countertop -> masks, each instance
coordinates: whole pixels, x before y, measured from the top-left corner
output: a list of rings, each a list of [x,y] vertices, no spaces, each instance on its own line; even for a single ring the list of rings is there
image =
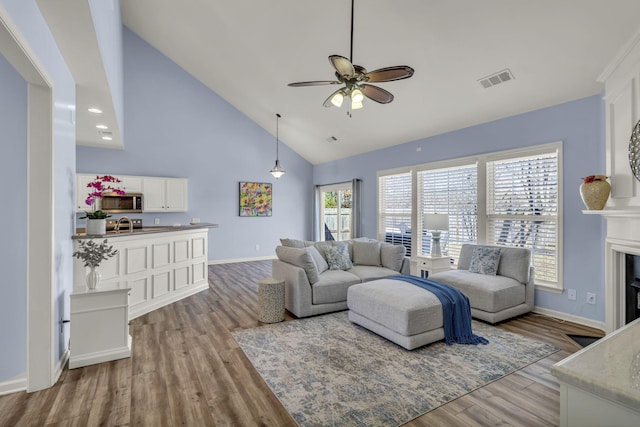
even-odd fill
[[[562,382],[627,407],[637,412],[640,411],[640,319],[637,319],[576,353],[555,364],[551,368],[551,373]]]
[[[113,231],[109,231],[105,234],[101,235],[87,235],[82,228],[76,230],[76,234],[72,235],[72,239],[86,239],[109,238],[115,238],[119,237],[143,234],[164,233],[169,232],[191,230],[206,228],[217,228],[219,224],[205,223],[197,223],[197,224],[174,226],[153,226],[145,227],[131,231],[125,223],[123,227],[119,232]]]

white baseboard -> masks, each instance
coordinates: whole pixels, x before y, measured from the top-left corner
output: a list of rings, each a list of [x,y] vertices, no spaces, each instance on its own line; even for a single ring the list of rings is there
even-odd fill
[[[260,261],[276,259],[277,257],[274,255],[270,256],[257,257],[245,258],[232,259],[218,260],[209,260],[207,264],[211,265],[225,264],[232,263],[247,262],[256,261]]]
[[[578,316],[557,311],[541,307],[535,306],[532,312],[571,322],[586,326],[605,331],[605,322],[599,321]]]
[[[26,390],[27,386],[27,380],[26,373],[24,373],[2,382],[0,382],[0,396],[3,395],[14,393]]]
[[[60,360],[57,366],[52,379],[52,385],[53,385],[57,382],[61,375],[69,359],[70,355],[70,348],[67,344],[67,347]]]

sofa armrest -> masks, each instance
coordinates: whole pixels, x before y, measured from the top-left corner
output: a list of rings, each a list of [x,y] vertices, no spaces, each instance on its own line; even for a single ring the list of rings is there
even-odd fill
[[[275,258],[272,262],[272,276],[276,279],[285,281],[285,308],[298,317],[305,317],[311,315],[312,295],[312,290],[305,271],[301,268]]]
[[[406,275],[410,275],[411,267],[411,259],[408,257],[404,257],[402,265],[400,270],[400,274]]]

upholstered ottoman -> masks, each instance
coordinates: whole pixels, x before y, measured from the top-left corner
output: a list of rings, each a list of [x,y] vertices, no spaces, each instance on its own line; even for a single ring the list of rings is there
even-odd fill
[[[348,314],[349,320],[409,350],[414,349],[439,340],[444,339],[443,316],[442,306],[439,300],[433,293],[414,285],[401,281],[389,279],[381,279],[350,286],[347,295]]]

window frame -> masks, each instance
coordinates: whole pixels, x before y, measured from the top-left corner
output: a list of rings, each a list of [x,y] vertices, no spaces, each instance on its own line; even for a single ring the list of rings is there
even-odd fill
[[[381,221],[380,178],[391,175],[410,173],[412,185],[411,192],[412,196],[411,205],[411,226],[412,248],[411,257],[412,263],[417,262],[420,255],[421,236],[424,232],[421,222],[422,214],[418,212],[419,191],[418,178],[418,172],[440,169],[459,167],[473,163],[477,164],[477,244],[488,244],[489,238],[487,204],[488,189],[487,184],[487,162],[506,160],[551,153],[556,152],[558,170],[557,183],[558,201],[556,217],[557,225],[556,234],[557,283],[535,282],[536,289],[557,293],[563,293],[564,287],[563,260],[564,256],[563,241],[562,237],[563,233],[563,141],[558,141],[528,147],[492,152],[446,160],[430,162],[406,167],[377,171],[376,193],[377,203],[377,228],[378,238],[384,241],[384,230]]]

